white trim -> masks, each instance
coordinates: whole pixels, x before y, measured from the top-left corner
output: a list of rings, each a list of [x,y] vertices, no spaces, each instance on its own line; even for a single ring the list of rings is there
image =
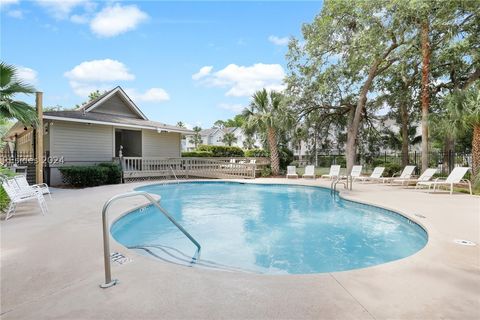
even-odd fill
[[[89,123],[94,124],[114,126],[120,128],[120,127],[133,128],[145,129],[149,130],[153,130],[157,131],[159,128],[164,131],[170,132],[177,133],[189,134],[191,132],[187,132],[182,130],[170,129],[159,127],[154,127],[138,125],[127,124],[123,124],[111,122],[98,121],[94,120],[81,119],[62,117],[52,116],[48,115],[44,115],[43,118],[49,120],[67,121],[70,122]]]
[[[105,101],[118,92],[119,92],[126,101],[130,108],[139,115],[142,119],[147,120],[149,119],[143,114],[143,113],[123,90],[121,87],[117,87],[111,92],[105,96],[103,97],[92,105],[85,109],[85,112],[89,112],[96,108],[100,105]]]

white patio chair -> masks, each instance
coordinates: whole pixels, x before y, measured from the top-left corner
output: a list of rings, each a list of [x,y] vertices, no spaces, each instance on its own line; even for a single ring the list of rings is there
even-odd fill
[[[46,183],[29,185],[28,181],[24,175],[18,175],[14,177],[14,179],[21,191],[23,189],[34,188],[38,188],[42,193],[43,194],[48,194],[50,199],[52,199],[50,191],[48,186]]]
[[[291,177],[296,178],[298,178],[298,174],[296,172],[296,166],[287,166],[287,173],[286,177],[287,179]]]
[[[7,194],[10,199],[10,203],[6,213],[5,220],[7,220],[15,214],[17,205],[20,203],[27,202],[35,199],[38,203],[42,213],[44,216],[48,210],[47,205],[43,196],[42,192],[38,189],[32,188],[20,190],[14,187],[16,183],[13,178],[9,180],[4,180],[2,184],[3,188]]]
[[[395,179],[398,180],[402,180],[409,179],[411,178],[416,166],[405,166],[402,172],[401,172],[399,176],[398,173],[393,174],[392,177],[384,177],[380,179],[383,183],[388,182],[391,184]]]
[[[320,177],[323,178],[327,178],[331,179],[338,178],[340,174],[340,170],[341,166],[339,165],[333,165],[330,167],[330,171],[329,174],[325,174]]]
[[[399,183],[403,186],[405,183],[408,187],[409,184],[414,183],[429,181],[430,181],[434,174],[436,173],[437,169],[433,168],[429,168],[423,172],[418,178],[399,179],[395,179],[391,182],[394,183]]]
[[[454,185],[468,185],[470,194],[472,195],[472,191],[471,182],[468,180],[463,178],[470,168],[466,167],[455,167],[452,171],[447,178],[438,178],[433,181],[422,181],[417,183],[417,186],[428,186],[429,191],[433,185],[433,192],[435,192],[437,187],[445,186],[446,188],[450,187],[450,194],[453,194],[453,189]]]
[[[302,178],[306,178],[309,177],[315,179],[315,169],[314,165],[309,165],[305,167],[305,172],[302,176]]]
[[[363,182],[366,181],[375,181],[381,179],[381,177],[385,169],[384,167],[375,167],[371,175],[369,176],[359,176],[355,178],[355,180],[359,180]]]
[[[361,174],[363,166],[361,165],[355,165],[354,167],[353,165],[350,175],[351,176],[353,180],[351,181],[354,181],[362,176],[361,175]],[[345,176],[342,178],[346,178],[348,176]]]

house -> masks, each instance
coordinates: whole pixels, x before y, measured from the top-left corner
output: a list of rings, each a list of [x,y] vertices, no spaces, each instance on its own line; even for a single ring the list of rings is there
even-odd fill
[[[227,145],[223,141],[224,135],[228,133],[232,133],[236,139],[231,145],[241,148],[246,148],[245,144],[248,137],[240,127],[233,127],[217,128],[213,127],[215,128],[205,129],[200,131],[200,136],[202,140],[201,144],[206,145],[223,146]],[[191,151],[195,149],[195,145],[190,141],[194,135],[190,134],[185,136],[185,141],[182,147],[184,151]],[[254,135],[254,146],[257,148],[261,148],[262,144],[261,141],[257,135]]]
[[[181,157],[181,139],[183,134],[191,134],[191,130],[149,120],[133,101],[128,96],[121,87],[116,87],[77,109],[68,111],[52,111],[44,112],[43,118],[44,124],[44,152],[49,156],[48,161],[49,167],[46,168],[47,181],[53,185],[62,184],[62,178],[57,167],[69,165],[92,165],[103,162],[112,162],[113,158],[118,157],[121,151],[124,157]],[[25,127],[20,123],[16,123],[7,133],[3,139],[14,145],[14,151],[34,154],[34,129]]]

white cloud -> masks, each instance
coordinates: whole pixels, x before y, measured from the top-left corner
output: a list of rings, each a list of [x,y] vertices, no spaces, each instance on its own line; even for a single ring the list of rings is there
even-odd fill
[[[218,105],[220,108],[231,111],[235,113],[239,113],[243,111],[245,108],[245,106],[240,104],[234,104],[222,103]]]
[[[136,5],[121,6],[120,4],[115,4],[115,5],[106,7],[97,14],[90,23],[91,31],[101,37],[112,37],[131,30],[135,29],[139,23],[147,20],[148,16],[145,12],[141,11]]]
[[[228,90],[225,95],[237,97],[252,95],[255,91],[263,88],[270,90],[282,91],[285,88],[282,82],[285,76],[284,68],[278,64],[268,64],[258,63],[251,66],[239,66],[235,64],[231,64],[221,70],[214,73],[209,72],[206,76],[203,77],[202,83],[208,86],[228,88]]]
[[[139,93],[134,89],[127,89],[126,91],[129,96],[135,101],[152,102],[161,102],[170,100],[170,97],[166,90],[162,88],[150,88],[143,93]]]
[[[81,24],[87,24],[89,21],[89,16],[85,14],[81,15],[80,15],[75,14],[70,17],[70,21],[74,23]]]
[[[274,44],[280,46],[284,46],[288,45],[289,41],[289,38],[287,37],[280,37],[272,35],[270,36],[269,36],[268,40]]]
[[[3,6],[1,7],[13,4],[16,4],[20,1],[18,0],[0,0],[0,6]]]
[[[21,66],[17,66],[17,76],[19,79],[24,81],[29,84],[36,84],[38,81],[38,77],[37,79],[38,73],[34,70],[30,68]]]
[[[23,17],[23,12],[20,10],[11,10],[7,12],[8,16],[19,19],[22,19]]]
[[[55,18],[60,20],[63,19],[67,19],[72,11],[77,7],[81,5],[88,6],[90,5],[88,0],[36,0],[36,2],[47,10],[47,12]]]
[[[85,61],[76,66],[72,69],[64,73],[64,76],[68,78],[72,88],[77,95],[85,96],[92,91],[98,89],[100,90],[111,89],[112,82],[121,81],[127,81],[135,79],[135,76],[129,72],[126,66],[122,63],[116,60],[108,59],[98,60]]]
[[[205,76],[209,75],[213,68],[213,66],[204,66],[196,73],[192,75],[192,79],[194,80],[198,80],[205,77]]]

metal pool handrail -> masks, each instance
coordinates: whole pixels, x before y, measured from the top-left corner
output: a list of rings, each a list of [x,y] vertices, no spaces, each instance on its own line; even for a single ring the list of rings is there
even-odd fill
[[[162,207],[160,205],[150,194],[144,191],[135,191],[114,196],[107,201],[104,205],[102,211],[103,239],[104,255],[105,277],[105,283],[100,285],[101,288],[108,288],[117,284],[118,280],[111,278],[111,271],[110,252],[109,243],[108,220],[107,212],[111,204],[116,201],[120,199],[138,196],[143,196],[148,200],[155,206],[197,247],[197,252],[200,252],[201,248],[200,244]]]
[[[353,184],[353,178],[351,175],[347,175],[349,176],[346,176],[346,181],[342,180],[340,176],[336,179],[332,181],[331,186],[331,192],[333,195],[336,191],[336,187],[338,183],[343,183],[346,190],[347,189],[352,190]]]

